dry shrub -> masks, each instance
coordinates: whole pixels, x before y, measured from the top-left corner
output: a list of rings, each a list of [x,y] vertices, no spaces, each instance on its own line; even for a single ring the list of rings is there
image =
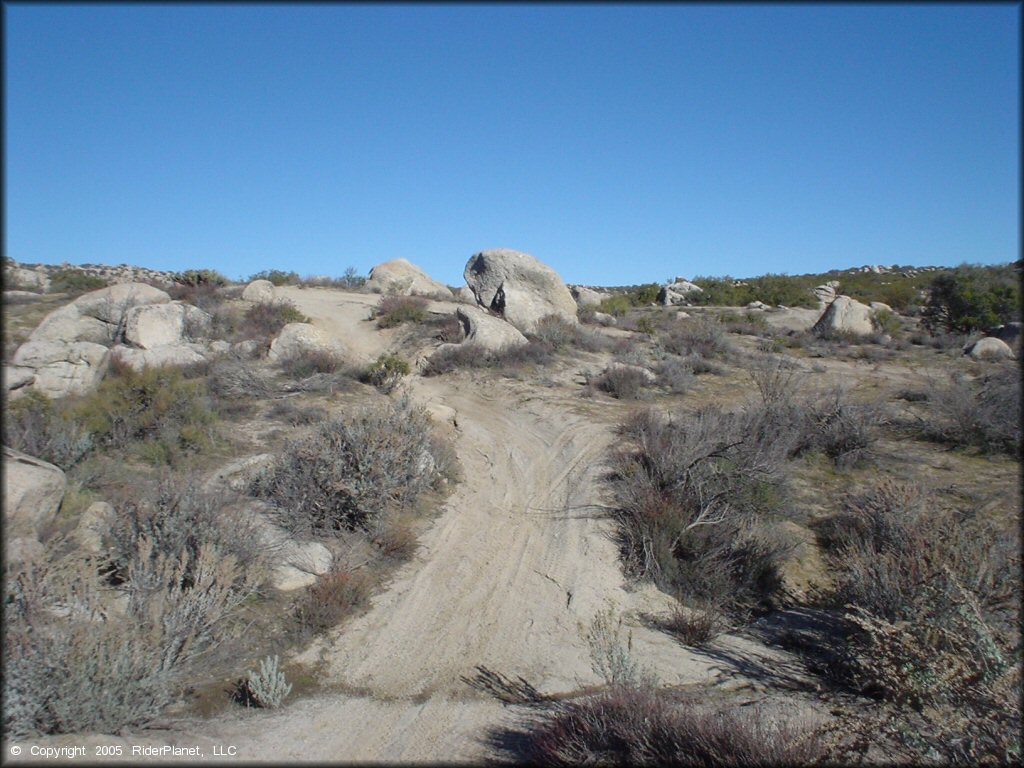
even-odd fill
[[[84,555],[74,544],[58,537],[49,542],[42,558],[7,570],[5,604],[5,727],[10,734],[90,732],[113,733],[123,728],[148,725],[173,698],[201,658],[240,628],[232,620],[236,607],[253,591],[259,564],[252,560],[244,565],[204,535],[209,529],[165,506],[174,523],[155,518],[144,526],[118,519],[109,558]],[[242,539],[236,525],[231,534]]]
[[[782,505],[785,489],[781,471],[794,439],[758,408],[741,413],[727,413],[717,409],[707,409],[678,415],[671,422],[650,410],[629,418],[622,428],[633,444],[633,450],[615,454],[613,480],[617,501],[614,513],[621,551],[628,572],[638,576],[649,576],[665,591],[721,602],[728,611],[741,614],[763,603],[780,587],[779,565],[787,547],[769,536],[758,520]]]
[[[272,502],[280,511],[281,523],[294,532],[303,534],[334,535],[346,530],[369,530],[391,506],[408,504],[429,487],[438,476],[437,462],[433,453],[432,428],[425,412],[404,399],[397,403],[379,403],[323,424],[311,434],[291,442],[270,468],[258,477],[253,486],[253,493]]]
[[[465,368],[489,368],[502,370],[508,372],[518,370],[530,365],[544,365],[553,358],[553,349],[545,342],[535,339],[524,345],[510,345],[498,350],[489,350],[472,342],[466,342],[456,345],[447,345],[440,348],[427,360],[422,370],[423,376],[432,376],[441,375]]]
[[[306,591],[295,608],[295,616],[299,629],[305,632],[315,634],[331,629],[367,605],[373,589],[373,582],[365,572],[342,569],[334,569],[321,576]]]
[[[109,616],[98,563],[77,553],[57,552],[52,543],[44,558],[18,570],[8,569],[5,580],[4,687],[4,726],[8,736],[21,737],[39,734],[86,732],[114,733],[123,727],[148,725],[172,698],[173,672],[162,665],[162,652],[155,633],[131,617]]]
[[[916,712],[919,723],[912,736],[906,728],[895,734],[920,757],[938,755],[947,760],[963,760],[967,756],[1003,759],[1010,753],[1020,754],[1019,730],[1015,738],[1011,723],[1019,723],[1020,671],[1015,649],[1019,645],[1020,553],[1011,520],[1003,529],[970,513],[946,511],[918,487],[886,480],[854,498],[823,532],[836,574],[835,604],[844,607],[853,632],[827,670],[833,682],[892,703],[897,709]],[[950,724],[956,723],[960,734],[951,739]]]
[[[585,351],[596,352],[606,349],[608,345],[607,338],[601,334],[567,321],[556,315],[549,315],[540,319],[531,335],[534,338],[548,345],[555,351],[560,351],[570,348],[577,348]]]
[[[317,374],[331,374],[337,372],[344,364],[342,357],[337,353],[329,349],[317,348],[300,348],[289,356],[278,361],[278,367],[290,378],[301,380]]]
[[[262,368],[248,361],[229,359],[221,359],[213,362],[210,367],[208,385],[210,392],[218,398],[232,399],[247,398],[267,398],[275,392],[275,388],[269,377]]]
[[[920,431],[930,439],[957,446],[975,447],[985,452],[1006,454],[1018,458],[1021,454],[1021,397],[1020,368],[1015,365],[1009,365],[973,381],[955,373],[946,382],[933,382],[929,389],[929,415],[919,425]]]
[[[629,400],[636,400],[641,398],[648,379],[646,370],[625,365],[608,367],[596,380],[596,384],[599,389],[618,399]]]
[[[659,334],[657,338],[658,345],[668,353],[685,357],[695,355],[708,359],[723,357],[731,351],[731,345],[721,324],[708,318],[701,317],[676,322],[669,331]]]
[[[677,357],[670,357],[659,362],[656,369],[658,385],[674,394],[682,394],[688,391],[694,384],[694,371],[691,364]]]
[[[709,642],[729,628],[729,622],[725,613],[711,601],[695,600],[692,607],[685,607],[679,602],[668,616],[660,622],[660,628],[677,638],[682,643],[689,646],[700,646]]]
[[[292,323],[307,323],[311,320],[301,313],[291,300],[282,299],[271,302],[262,302],[254,304],[246,310],[240,322],[234,330],[234,337],[236,341],[252,339],[259,340],[269,339],[276,336],[285,325]]]
[[[328,414],[323,408],[316,406],[301,406],[284,400],[275,403],[267,412],[267,417],[282,421],[292,426],[316,424],[326,420]]]
[[[418,296],[383,296],[374,311],[374,317],[379,328],[391,328],[406,322],[417,323],[423,323],[427,317],[428,300]]]
[[[30,391],[17,399],[8,403],[2,424],[4,444],[30,455],[52,463],[65,470],[69,469],[83,459],[93,447],[93,434],[73,415],[64,400],[54,401],[35,391]]]
[[[113,570],[120,580],[130,580],[129,572],[148,563],[155,568],[157,561],[179,558],[184,552],[195,563],[204,547],[215,547],[223,556],[232,558],[247,582],[259,582],[266,574],[267,565],[262,541],[254,521],[239,510],[225,506],[224,499],[218,494],[201,491],[196,478],[181,476],[165,479],[151,487],[133,490],[130,497],[113,501],[117,513],[111,526],[104,534]],[[140,548],[144,542],[148,550],[147,559],[140,560]]]
[[[605,764],[642,765],[769,765],[813,763],[825,753],[823,741],[810,727],[801,723],[779,721],[757,710],[716,711],[687,704],[675,704],[652,691],[623,688],[616,688],[596,696],[563,704],[530,719],[520,736],[516,757],[531,764],[556,765]]]

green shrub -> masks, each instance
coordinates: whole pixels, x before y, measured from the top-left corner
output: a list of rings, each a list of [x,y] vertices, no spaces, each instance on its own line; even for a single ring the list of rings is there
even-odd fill
[[[871,316],[872,325],[876,332],[880,334],[886,334],[890,336],[895,336],[900,330],[900,322],[898,317],[893,311],[882,309],[872,311]]]
[[[418,296],[383,296],[375,309],[374,316],[379,328],[391,328],[406,322],[421,323],[427,319],[427,307],[430,303],[425,299]]]
[[[205,450],[213,445],[216,414],[208,396],[205,379],[187,379],[180,369],[172,367],[148,367],[140,372],[128,370],[119,376],[107,377],[94,392],[76,401],[71,412],[82,428],[92,433],[97,444],[121,450],[136,442],[160,441],[172,455]]]
[[[223,275],[215,270],[207,269],[191,269],[181,272],[175,273],[172,278],[174,282],[184,286],[196,287],[203,286],[220,287],[228,284],[228,279]]]
[[[50,293],[60,293],[79,294],[107,287],[107,281],[95,275],[91,275],[80,269],[66,268],[50,274]]]
[[[937,275],[930,284],[930,291],[922,316],[922,324],[930,330],[944,330],[950,332],[968,333],[1021,319],[1021,294],[1018,274],[1009,265],[988,267],[962,265],[954,271]]]
[[[385,355],[380,356],[369,368],[366,373],[366,378],[369,383],[386,393],[392,392],[402,378],[410,373],[410,366],[406,361],[395,355]]]
[[[300,280],[299,275],[293,271],[286,272],[277,269],[259,271],[250,276],[247,282],[251,282],[257,280],[267,280],[277,287],[297,284]]]

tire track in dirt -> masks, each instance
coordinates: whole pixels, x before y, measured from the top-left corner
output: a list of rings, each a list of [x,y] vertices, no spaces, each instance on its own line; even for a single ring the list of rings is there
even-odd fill
[[[358,694],[331,694],[294,702],[275,712],[240,712],[175,728],[174,743],[234,743],[245,760],[376,761],[480,761],[487,755],[482,733],[515,713],[460,681],[481,664],[511,677],[522,676],[544,693],[566,693],[599,683],[581,629],[607,604],[629,617],[632,652],[667,684],[710,682],[717,676],[714,660],[694,654],[638,621],[638,614],[663,610],[671,601],[652,588],[627,592],[606,521],[585,512],[589,505],[601,504],[601,460],[614,435],[608,425],[560,393],[503,378],[454,376],[409,379],[406,386],[416,402],[446,405],[458,413],[457,451],[465,476],[423,538],[417,555],[402,567],[366,613],[308,648],[302,659],[321,662],[327,683]],[[363,295],[291,290],[288,297],[319,326],[367,359],[386,351],[389,337],[363,321],[376,298]]]

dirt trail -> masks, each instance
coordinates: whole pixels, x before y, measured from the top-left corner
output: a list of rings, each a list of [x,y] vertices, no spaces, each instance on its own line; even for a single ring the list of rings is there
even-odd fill
[[[627,592],[606,523],[592,513],[592,505],[601,504],[601,459],[614,434],[595,403],[585,403],[564,389],[490,377],[481,383],[461,375],[431,379],[411,377],[406,385],[418,403],[446,405],[457,412],[457,451],[466,476],[424,537],[418,555],[404,566],[366,614],[310,647],[303,655],[307,661],[322,661],[328,684],[347,692],[294,701],[278,712],[243,711],[209,720],[180,724],[167,739],[174,744],[199,744],[209,756],[214,744],[234,745],[241,760],[372,761],[481,761],[485,756],[484,732],[517,714],[459,680],[481,664],[511,677],[521,675],[545,693],[564,693],[599,683],[580,629],[608,604],[625,616],[634,656],[669,685],[732,678],[736,668],[722,660],[731,654],[749,660],[767,652],[738,637],[724,640],[724,655],[695,654],[642,624],[640,616],[667,608],[667,598],[653,589]],[[391,336],[364,321],[377,297],[328,291],[294,289],[281,291],[319,326],[342,341],[362,359],[371,359],[387,349]]]

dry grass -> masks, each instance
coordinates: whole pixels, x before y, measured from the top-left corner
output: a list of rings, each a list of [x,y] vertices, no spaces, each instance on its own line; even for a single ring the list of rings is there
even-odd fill
[[[620,764],[625,765],[770,765],[814,763],[825,754],[824,740],[808,724],[783,721],[763,714],[758,710],[735,711],[700,708],[689,704],[676,704],[650,690],[616,688],[592,697],[562,704],[529,718],[522,729],[514,734],[492,734],[491,741],[513,760],[542,765]]]

